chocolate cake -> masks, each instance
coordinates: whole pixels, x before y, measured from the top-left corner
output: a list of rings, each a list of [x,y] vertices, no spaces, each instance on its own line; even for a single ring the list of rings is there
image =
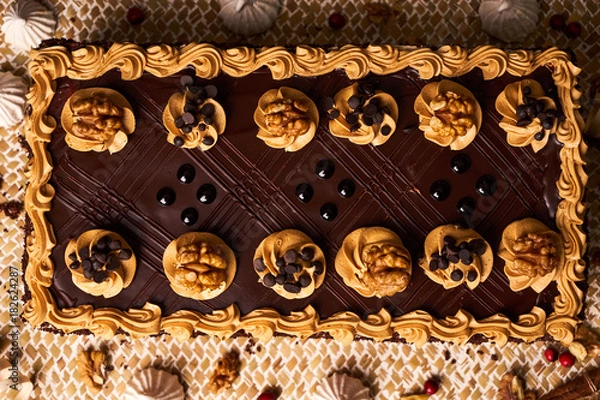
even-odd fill
[[[530,341],[546,336],[569,343],[578,322],[584,292],[578,285],[584,279],[586,238],[581,228],[584,212],[582,201],[586,180],[576,77],[579,71],[561,50],[507,52],[488,46],[469,51],[452,46],[438,49],[386,46],[353,47],[328,50],[313,47],[252,49],[246,47],[222,49],[207,44],[138,46],[133,44],[89,45],[56,41],[32,53],[29,68],[33,79],[26,136],[33,153],[25,206],[33,228],[27,239],[26,281],[31,297],[26,303],[24,317],[36,326],[47,324],[66,333],[83,330],[108,338],[121,331],[137,337],[165,332],[186,340],[196,332],[228,337],[241,330],[267,341],[276,332],[304,338],[324,332],[346,343],[358,336],[382,340],[394,338],[421,344],[432,338],[461,343],[482,336],[502,344],[510,338]],[[406,289],[392,296],[364,297],[346,285],[333,266],[344,237],[359,228],[373,226],[387,228],[399,236],[412,258],[412,276]],[[163,270],[162,254],[173,239],[192,231],[213,233],[234,251],[238,269],[230,286],[214,299],[196,300],[175,294]],[[115,90],[130,103],[136,125],[123,149],[110,155],[108,151],[83,152],[68,148],[60,115],[71,94],[81,89],[98,87]],[[283,229],[297,229],[312,239],[323,251],[327,267],[323,284],[308,297],[288,300],[262,284],[253,265],[254,252],[264,238]],[[114,231],[129,244],[138,262],[133,282],[113,298],[91,296],[74,285],[64,254],[70,240],[93,228]],[[565,244],[565,261],[550,284],[538,293],[530,288],[513,292],[503,270],[504,260],[496,255],[505,228],[513,222],[530,216],[560,234]],[[426,235],[435,228],[449,223],[473,229],[487,241],[495,256],[488,278],[472,290],[464,284],[448,290],[428,277],[420,267]],[[425,139],[413,104],[425,84],[449,79],[470,90],[482,109],[482,125],[472,143],[457,152]],[[384,90],[396,100],[399,109],[395,132],[380,146],[360,145],[329,133],[331,100],[340,90],[356,82]],[[208,150],[183,148],[170,143],[162,116],[171,96],[180,91],[183,76],[195,77],[197,85],[216,87],[215,99],[226,111],[226,128]],[[558,106],[558,127],[539,151],[510,145],[494,103],[506,86],[525,78],[535,80]],[[252,117],[262,94],[284,86],[300,90],[317,105],[320,117],[314,138],[298,152],[272,148],[256,137],[259,128]]]

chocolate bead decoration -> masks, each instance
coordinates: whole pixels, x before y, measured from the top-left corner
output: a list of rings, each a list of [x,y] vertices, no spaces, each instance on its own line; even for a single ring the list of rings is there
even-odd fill
[[[430,188],[430,193],[433,199],[439,201],[443,201],[448,198],[450,194],[451,188],[449,183],[443,180],[438,180],[433,183]]]
[[[492,196],[496,192],[497,188],[497,183],[495,178],[489,175],[484,175],[477,180],[476,185],[476,189],[479,194],[485,197]]]
[[[296,188],[295,192],[296,196],[301,202],[306,203],[307,203],[312,199],[314,192],[312,188],[309,184],[305,183],[300,183]]]
[[[199,216],[197,210],[193,208],[188,208],[184,210],[183,210],[181,214],[181,219],[185,226],[191,226],[195,224],[198,220]]]
[[[352,196],[355,192],[355,185],[353,181],[349,179],[345,179],[340,182],[337,189],[340,196],[344,198],[348,198]]]
[[[194,179],[196,174],[195,169],[191,164],[183,164],[178,170],[176,175],[179,181],[184,184],[188,184],[192,182]]]
[[[464,174],[469,170],[471,166],[471,162],[470,158],[467,154],[463,153],[459,153],[454,156],[451,161],[451,167],[452,171],[458,174]]]
[[[338,212],[337,207],[335,204],[331,203],[326,203],[321,207],[320,212],[320,214],[322,218],[326,221],[333,221],[337,216]]]
[[[317,164],[315,172],[318,177],[322,179],[328,179],[332,177],[335,171],[335,167],[333,163],[331,161],[327,160],[322,160],[317,163]]]
[[[201,203],[207,205],[213,203],[215,200],[217,195],[216,188],[211,184],[203,184],[198,190],[196,194],[197,200]]]
[[[465,197],[465,198],[460,199],[458,203],[457,204],[457,210],[462,214],[467,216],[472,215],[476,208],[476,204],[475,200],[469,197]]]

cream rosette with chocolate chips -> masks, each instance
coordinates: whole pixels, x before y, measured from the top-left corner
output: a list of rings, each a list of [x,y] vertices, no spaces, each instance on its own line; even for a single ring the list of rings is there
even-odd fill
[[[168,131],[167,141],[178,147],[191,149],[199,147],[203,151],[209,150],[215,145],[220,135],[226,130],[226,115],[224,109],[214,98],[218,90],[213,84],[205,87],[193,85],[193,78],[189,76],[183,76],[184,92],[176,93],[171,96],[163,113],[163,123]],[[189,78],[189,82],[184,82],[185,77]]]
[[[450,289],[465,283],[471,290],[486,280],[493,268],[493,255],[492,250],[488,243],[474,230],[449,224],[435,228],[426,236],[424,247],[425,256],[420,260],[419,264],[429,278],[441,285],[446,289]]]
[[[128,137],[135,129],[135,117],[130,104],[122,95],[114,90],[105,88],[89,88],[76,91],[67,101],[63,108],[61,115],[61,123],[66,133],[65,140],[68,146],[75,150],[83,152],[92,151],[101,152],[107,150],[112,154],[117,152],[124,148],[128,141]]]
[[[380,227],[370,227],[368,228],[360,228],[347,235],[336,257],[335,264],[336,271],[343,279],[345,284],[352,288],[365,297],[378,297],[391,296],[406,289],[410,281],[412,270],[412,263],[410,255],[404,246],[400,238],[391,230]]]
[[[528,218],[511,223],[504,229],[499,249],[498,254],[505,262],[504,271],[509,280],[510,288],[514,291],[520,291],[529,287],[539,293],[551,282],[564,263],[564,246],[561,236],[539,221],[532,218]]]
[[[83,233],[76,239],[71,239],[67,245],[65,252],[65,262],[72,274],[73,283],[81,290],[93,296],[102,296],[106,298],[114,297],[131,284],[136,271],[136,259],[131,248],[125,240],[117,233],[101,229],[93,229]]]
[[[524,147],[530,145],[536,153],[547,144],[550,134],[555,132],[557,128],[557,118],[558,114],[556,104],[553,99],[547,97],[541,85],[535,80],[528,79],[508,84],[498,97],[494,106],[503,118],[499,124],[507,134],[507,142],[513,147]]]
[[[233,281],[237,267],[235,256],[231,248],[216,235],[204,232],[188,232],[173,240],[167,247],[163,255],[163,268],[173,290],[181,296],[200,300],[205,300],[215,298],[226,290]]]
[[[392,96],[382,91],[374,90],[373,85],[356,83],[341,90],[335,95],[333,107],[329,111],[330,118],[329,129],[334,136],[348,139],[353,143],[361,145],[371,144],[375,147],[386,142],[395,131],[398,117],[398,105]]]
[[[297,230],[289,229],[268,235],[259,245],[254,254],[254,268],[260,278],[260,282],[265,286],[271,288],[278,294],[287,299],[300,299],[310,296],[324,281],[326,266],[325,258],[321,249],[305,234]]]
[[[316,132],[319,120],[318,110],[313,101],[301,91],[287,87],[282,87],[274,89],[268,91],[261,96],[254,114],[254,121],[260,127],[257,137],[261,139],[270,147],[278,149],[282,148],[289,152],[294,152],[300,150],[312,140]]]
[[[414,104],[414,110],[419,116],[419,129],[423,132],[426,139],[444,147],[449,147],[453,150],[461,150],[468,146],[475,138],[481,126],[482,120],[482,113],[481,108],[474,96],[468,89],[457,83],[447,80],[432,82],[423,87]]]

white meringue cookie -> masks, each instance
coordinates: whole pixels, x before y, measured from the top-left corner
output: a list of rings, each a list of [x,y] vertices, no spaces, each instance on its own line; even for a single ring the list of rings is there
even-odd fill
[[[5,36],[5,41],[18,50],[23,51],[28,50],[39,45],[42,40],[52,38],[56,25],[56,20],[52,11],[42,4],[35,0],[19,0],[11,5],[6,12],[1,29]]]
[[[177,376],[171,374],[165,371],[153,368],[149,368],[135,373],[124,394],[124,400],[184,400],[184,393],[183,388]]]
[[[222,20],[225,26],[234,33],[249,36],[263,32],[269,29],[274,23],[278,17],[282,7],[281,0],[219,0],[221,8],[218,15]]]
[[[24,112],[26,101],[27,85],[21,78],[16,76],[9,72],[0,72],[0,127],[5,128],[9,128],[14,126],[22,121],[24,117]]]
[[[316,389],[313,398],[316,400],[371,400],[370,392],[369,388],[365,387],[360,379],[351,377],[345,374],[335,373],[324,380]]]

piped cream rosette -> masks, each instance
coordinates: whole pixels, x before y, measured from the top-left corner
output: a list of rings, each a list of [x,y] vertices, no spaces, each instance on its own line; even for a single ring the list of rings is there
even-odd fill
[[[167,141],[172,144],[175,144],[176,138],[181,138],[182,144],[180,147],[191,149],[199,147],[203,151],[209,150],[215,145],[220,135],[225,131],[226,125],[226,114],[222,106],[215,99],[208,98],[202,103],[196,106],[196,114],[197,122],[190,132],[186,133],[176,126],[175,120],[184,114],[186,105],[192,95],[190,91],[186,89],[185,93],[181,92],[176,93],[171,96],[163,113],[163,123],[168,131]],[[213,112],[210,116],[203,115],[201,111],[207,105],[211,105],[215,108]],[[212,122],[209,124],[204,123],[209,116]],[[204,126],[204,130],[199,129],[200,124]]]
[[[106,298],[114,297],[131,284],[136,271],[136,258],[127,242],[117,233],[101,229],[93,229],[84,232],[76,239],[71,239],[67,245],[65,252],[65,262],[72,274],[73,283],[81,290],[93,296],[102,296]],[[111,242],[119,243],[119,248],[102,250],[98,250],[98,243],[107,240],[103,238],[110,238]],[[104,254],[105,258],[99,258],[98,252]],[[91,265],[91,270],[85,266],[86,262]],[[102,280],[95,278],[102,275]],[[76,269],[74,264],[79,265]],[[97,263],[98,267],[93,267]]]
[[[555,117],[551,129],[544,129],[542,122],[539,117],[532,118],[530,123],[524,126],[518,126],[517,107],[524,105],[524,96],[523,89],[528,86],[531,92],[529,96],[543,102],[546,110],[551,109],[556,111],[556,104],[552,98],[546,96],[544,90],[538,82],[530,79],[526,79],[515,83],[508,84],[500,94],[496,100],[495,106],[497,110],[503,117],[499,124],[507,134],[507,141],[511,146],[518,147],[524,147],[531,144],[533,151],[537,152],[547,144],[550,134],[556,131],[557,125],[557,120]],[[534,136],[543,130],[544,134],[538,141]]]
[[[532,218],[528,218],[510,223],[503,232],[501,243],[497,254],[505,261],[504,271],[509,280],[510,288],[514,291],[520,291],[529,287],[539,293],[552,281],[564,263],[564,246],[561,236],[539,221]]]
[[[76,91],[67,101],[63,108],[61,115],[61,123],[66,133],[65,140],[68,146],[77,151],[86,152],[90,151],[101,152],[107,150],[112,154],[117,152],[124,148],[128,141],[128,137],[135,129],[135,117],[131,105],[122,95],[114,90],[106,88],[89,88]]]
[[[359,228],[348,235],[344,240],[335,260],[335,267],[337,272],[343,279],[345,284],[352,288],[365,297],[378,297],[391,296],[406,289],[410,281],[412,270],[412,263],[410,255],[404,246],[399,236],[389,229],[380,227],[371,227],[367,228]]]
[[[374,123],[368,127],[363,121],[359,119],[360,128],[353,132],[345,117],[351,112],[348,102],[350,98],[355,95],[360,95],[358,82],[353,84],[342,89],[334,96],[334,107],[340,112],[339,116],[329,122],[329,129],[334,136],[348,139],[353,143],[360,145],[372,144],[374,147],[386,143],[395,131],[399,112],[397,103],[392,96],[382,91],[376,91],[374,95],[367,98],[362,106],[364,108],[371,103],[376,104],[378,108],[388,107],[389,114],[383,112],[383,121],[379,124]],[[390,130],[388,134],[383,134],[381,130],[383,126],[388,126]]]
[[[287,299],[299,299],[308,297],[321,286],[324,280],[326,269],[326,262],[323,252],[307,235],[300,231],[291,228],[268,235],[258,246],[254,254],[254,264],[255,270],[259,276],[259,282],[272,289],[281,296]]]
[[[233,281],[237,267],[236,259],[232,250],[224,241],[214,234],[203,232],[188,232],[171,241],[163,255],[163,268],[173,290],[181,296],[200,300],[206,300],[214,298],[223,293]]]
[[[472,290],[487,279],[493,269],[493,252],[488,243],[474,230],[449,224],[435,228],[427,235],[424,245],[424,257],[420,260],[419,265],[430,279],[448,289],[456,287],[464,283]],[[459,251],[464,250],[459,245],[466,243],[473,248],[466,248],[469,254],[462,258]]]
[[[443,80],[438,82],[433,82],[424,86],[415,101],[414,110],[419,116],[419,129],[424,132],[425,138],[443,147],[449,147],[453,150],[461,150],[468,146],[475,138],[482,124],[482,112],[479,104],[472,93],[462,85],[449,80]]]
[[[257,136],[270,147],[278,149],[282,148],[289,152],[298,151],[308,144],[314,137],[319,121],[319,113],[317,107],[311,99],[299,90],[283,86],[278,89],[273,89],[266,92],[261,96],[254,114],[254,120],[260,129]]]

